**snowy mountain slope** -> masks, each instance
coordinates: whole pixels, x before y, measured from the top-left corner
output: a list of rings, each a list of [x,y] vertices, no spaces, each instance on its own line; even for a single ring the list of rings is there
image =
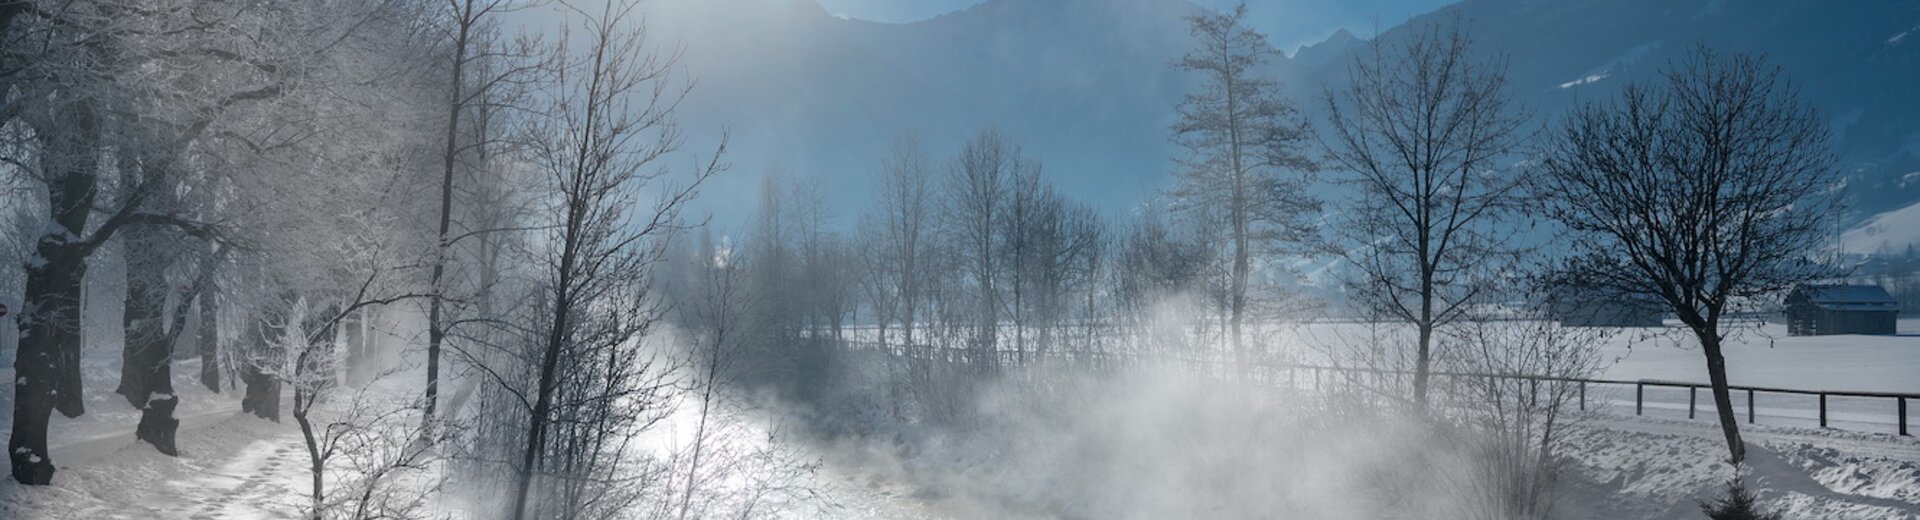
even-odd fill
[[[1408,23],[1460,21],[1469,25],[1482,52],[1503,57],[1509,65],[1509,81],[1515,95],[1549,129],[1552,118],[1577,102],[1611,96],[1626,82],[1654,80],[1658,71],[1702,44],[1721,51],[1761,52],[1782,69],[1804,98],[1829,122],[1839,166],[1848,176],[1847,190],[1856,212],[1841,219],[1849,225],[1869,216],[1920,201],[1920,183],[1904,176],[1920,170],[1920,71],[1920,41],[1906,35],[1920,25],[1920,0],[1821,2],[1798,0],[1763,0],[1732,2],[1713,0],[1468,0],[1416,18]],[[1289,76],[1321,79],[1334,87],[1345,81],[1344,59],[1322,59],[1310,64],[1296,60]],[[1406,23],[1382,32],[1387,39],[1403,37],[1410,29]],[[1343,48],[1356,48],[1344,42],[1329,42]]]
[[[1873,254],[1885,252],[1899,253],[1912,246],[1920,245],[1920,202],[1903,208],[1881,213],[1869,218],[1859,226],[1843,233],[1839,238],[1839,244],[1844,252],[1856,254]]]

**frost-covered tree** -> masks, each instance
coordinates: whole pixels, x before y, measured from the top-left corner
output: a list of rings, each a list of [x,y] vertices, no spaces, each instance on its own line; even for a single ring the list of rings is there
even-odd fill
[[[1178,120],[1172,127],[1172,140],[1187,152],[1180,160],[1179,183],[1173,193],[1183,211],[1217,212],[1225,225],[1227,254],[1231,257],[1224,319],[1231,329],[1229,340],[1240,363],[1249,361],[1242,330],[1249,311],[1249,287],[1254,276],[1253,256],[1298,243],[1308,229],[1306,219],[1319,208],[1306,194],[1305,173],[1312,167],[1305,149],[1309,139],[1303,119],[1263,67],[1277,53],[1263,34],[1246,24],[1247,10],[1243,3],[1225,12],[1205,12],[1186,19],[1197,47],[1175,63],[1176,68],[1202,76],[1202,88],[1187,95],[1177,108]]]
[[[181,0],[140,4],[92,0],[60,3],[56,10],[47,2],[7,2],[4,18],[3,122],[19,140],[9,148],[8,170],[43,188],[34,202],[42,212],[33,254],[27,258],[21,327],[11,452],[15,479],[28,484],[48,484],[54,469],[45,451],[46,421],[54,408],[71,417],[83,413],[78,334],[80,289],[93,254],[124,233],[161,228],[202,239],[230,234],[219,220],[279,201],[266,198],[218,210],[184,203],[222,200],[221,192],[246,176],[232,167],[306,142],[305,128],[330,114],[296,111],[299,115],[275,116],[290,103],[321,104],[334,100],[323,90],[353,47],[338,44],[366,26],[350,22],[367,11],[355,0],[249,5]],[[139,288],[129,360],[172,358],[151,330],[167,330],[153,304],[170,291],[160,281],[193,279],[165,273],[196,271],[190,266],[146,261],[134,264]],[[128,380],[123,392],[140,407],[155,404],[154,375],[150,372]],[[130,374],[158,368],[142,361]]]

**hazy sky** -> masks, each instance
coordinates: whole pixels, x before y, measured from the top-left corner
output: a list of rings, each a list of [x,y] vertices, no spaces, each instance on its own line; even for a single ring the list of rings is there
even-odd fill
[[[789,181],[824,186],[838,226],[852,226],[873,197],[868,187],[890,142],[910,135],[938,162],[983,129],[992,129],[1019,143],[1058,188],[1110,218],[1122,218],[1173,183],[1179,151],[1166,137],[1186,77],[1166,66],[1189,46],[1176,1],[1217,9],[1233,7],[1231,0],[663,0],[650,5],[668,40],[686,44],[685,67],[702,82],[681,108],[691,151],[711,151],[723,131],[728,135],[730,173],[707,186],[691,214],[710,216],[719,230],[740,230],[757,201],[762,177],[774,173]],[[1453,3],[1446,0],[1268,0],[1249,4],[1251,22],[1288,55],[1345,27],[1364,38],[1384,28]],[[864,24],[816,23],[807,18],[821,13],[884,24],[907,24],[978,6],[984,2],[1005,2],[987,16],[955,19],[928,32],[896,31]],[[1093,20],[1075,24],[1075,9],[1092,9]],[[1007,41],[1030,47],[1001,48]],[[1000,31],[980,23],[1005,24]]]
[[[1372,34],[1376,17],[1383,26],[1391,26],[1411,15],[1424,13],[1455,2],[1451,0],[1256,0],[1247,2],[1256,25],[1272,36],[1275,44],[1290,53],[1300,45],[1316,42],[1343,26],[1360,35]],[[923,20],[978,4],[984,0],[816,0],[828,11],[841,16],[880,22],[901,23]],[[1228,8],[1239,0],[1192,0],[1197,4],[1217,8]]]

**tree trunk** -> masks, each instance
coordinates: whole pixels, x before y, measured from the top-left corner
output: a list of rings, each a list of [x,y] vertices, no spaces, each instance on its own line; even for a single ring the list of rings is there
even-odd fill
[[[1420,314],[1416,324],[1419,336],[1414,371],[1414,402],[1416,410],[1423,413],[1428,409],[1428,389],[1430,378],[1431,348],[1435,326],[1433,307],[1435,284],[1435,272],[1438,260],[1429,260],[1435,257],[1432,241],[1433,225],[1427,209],[1433,206],[1429,197],[1424,193],[1415,199],[1420,207],[1415,226],[1419,234],[1416,245],[1420,272]]]
[[[200,324],[196,341],[201,362],[200,381],[211,391],[216,393],[220,392],[219,333],[218,315],[219,311],[218,299],[215,294],[215,287],[210,285],[203,289],[199,298],[200,304]]]
[[[168,359],[160,356],[172,350],[162,343],[168,335],[163,327],[168,285],[165,274],[167,269],[166,255],[161,249],[162,235],[149,228],[124,235],[122,251],[126,262],[127,298],[123,310],[124,341],[122,347],[122,365],[120,381],[115,392],[121,395],[136,409],[145,409],[147,400],[161,381],[152,380],[159,375],[156,367],[170,364]]]
[[[90,110],[78,109],[63,130],[44,132],[42,171],[55,175],[47,181],[50,219],[56,232],[43,235],[36,244],[34,256],[26,262],[22,309],[18,321],[20,334],[15,362],[15,398],[8,450],[13,478],[24,485],[49,485],[55,470],[47,446],[47,429],[53,409],[70,418],[85,413],[79,365],[82,290],[90,246],[82,241],[96,193],[96,122]]]
[[[55,471],[47,445],[47,428],[62,385],[59,381],[63,363],[70,363],[64,351],[77,349],[80,342],[78,326],[81,316],[79,299],[85,268],[84,261],[60,254],[59,247],[50,246],[50,240],[43,240],[38,252],[42,257],[63,259],[49,261],[39,267],[28,265],[25,289],[25,307],[19,319],[19,339],[15,362],[15,396],[9,450],[13,479],[26,485],[49,485]]]
[[[123,317],[127,324],[127,340],[132,366],[131,379],[123,366],[123,395],[137,408],[143,411],[136,429],[136,439],[148,442],[164,455],[177,456],[175,438],[179,422],[173,414],[179,402],[171,381],[173,346],[185,327],[189,315],[183,307],[175,312],[168,323],[162,323],[167,286],[164,276],[165,264],[154,260],[163,256],[157,248],[157,236],[148,235],[128,242],[129,261],[144,257],[146,265],[134,270],[134,264],[129,264],[129,301]],[[205,280],[210,264],[202,267],[202,276],[192,283],[198,284]],[[145,298],[145,302],[136,302],[135,297]]]
[[[311,480],[310,497],[315,519],[323,518],[324,492],[324,483],[325,463],[319,450],[318,441],[315,435],[313,426],[304,407],[297,405],[293,415],[301,431],[305,447],[308,452],[310,464],[309,468]],[[297,394],[296,401],[301,400]],[[301,393],[297,389],[296,394]]]
[[[445,146],[443,150],[443,176],[440,188],[440,204],[438,217],[437,248],[429,282],[432,294],[429,300],[428,335],[426,375],[427,379],[424,396],[423,425],[433,423],[437,407],[440,357],[445,335],[443,320],[444,305],[443,280],[446,257],[450,250],[449,237],[454,174],[459,149],[458,142],[461,114],[467,107],[467,94],[465,90],[465,66],[468,59],[471,31],[478,22],[475,6],[473,0],[467,0],[461,6],[453,47],[453,55]]]
[[[254,338],[257,342],[253,347],[253,351],[242,365],[242,381],[245,386],[242,411],[279,423],[280,381],[278,374],[265,369],[278,366],[279,359],[276,342],[286,335],[283,324],[284,316],[256,318],[254,326],[258,332]]]
[[[1730,452],[1730,463],[1737,465],[1744,461],[1745,447],[1738,430],[1738,421],[1731,399],[1728,380],[1721,342],[1715,326],[1702,330],[1696,330],[1696,334],[1701,343],[1706,359],[1714,399],[1721,427]]]
[[[346,368],[344,377],[347,384],[358,386],[363,380],[363,375],[369,361],[367,357],[368,353],[365,347],[365,336],[363,328],[364,316],[364,311],[357,310],[345,317],[339,327],[344,329],[346,338],[347,358]]]
[[[166,361],[170,357],[171,349],[152,349],[159,353],[157,361],[150,357],[147,361],[150,368],[146,374],[150,395],[141,407],[142,415],[136,430],[136,439],[148,442],[164,455],[178,456],[175,440],[179,420],[174,417],[174,412],[180,401],[174,392],[171,382],[170,362]]]

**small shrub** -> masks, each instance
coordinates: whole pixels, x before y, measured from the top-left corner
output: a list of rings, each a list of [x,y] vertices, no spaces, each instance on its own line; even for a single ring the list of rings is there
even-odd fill
[[[1761,508],[1756,495],[1747,488],[1736,478],[1727,483],[1727,496],[1714,501],[1701,503],[1702,510],[1710,520],[1781,520],[1781,516],[1775,512]]]

